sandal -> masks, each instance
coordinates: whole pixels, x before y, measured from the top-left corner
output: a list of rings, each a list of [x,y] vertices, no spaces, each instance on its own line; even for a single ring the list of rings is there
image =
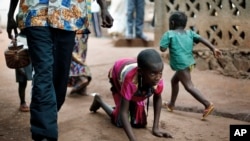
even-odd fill
[[[166,107],[169,112],[173,112],[173,108],[172,108],[167,105],[167,107]]]
[[[167,111],[172,112],[173,112],[173,107],[170,107],[168,103],[169,102],[164,101],[163,103],[163,107],[166,107]]]
[[[19,108],[19,111],[24,112],[29,112],[30,110],[27,104],[25,103],[23,104],[21,104]]]
[[[204,110],[202,119],[205,119],[208,115],[212,113],[214,109],[214,106],[212,102],[209,107]]]

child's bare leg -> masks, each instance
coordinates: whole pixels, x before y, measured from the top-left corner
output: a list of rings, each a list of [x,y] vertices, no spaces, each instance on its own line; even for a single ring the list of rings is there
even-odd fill
[[[20,103],[21,105],[26,103],[25,100],[25,90],[27,85],[27,81],[23,81],[25,82],[17,82],[19,83],[18,90],[20,101]]]
[[[94,99],[92,105],[91,105],[89,110],[95,112],[101,107],[110,117],[113,111],[113,108],[104,102],[99,94],[95,94]]]
[[[186,90],[197,100],[205,106],[205,108],[208,108],[210,106],[210,102],[204,97],[199,90],[195,88],[191,80],[191,77],[189,68],[186,69],[181,71],[179,71],[178,76],[179,79],[183,85]]]
[[[23,81],[25,82],[17,82],[19,83],[18,90],[20,101],[20,106],[19,110],[22,112],[28,112],[30,110],[28,105],[26,104],[25,97],[25,90],[27,85],[27,81]]]
[[[172,78],[171,81],[171,92],[172,90],[171,95],[171,99],[169,104],[168,105],[171,110],[175,105],[175,102],[177,98],[179,90],[179,81],[177,73],[177,71]]]

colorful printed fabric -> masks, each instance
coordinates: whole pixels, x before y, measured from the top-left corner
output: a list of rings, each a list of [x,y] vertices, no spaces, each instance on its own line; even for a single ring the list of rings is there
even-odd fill
[[[78,77],[84,77],[88,79],[89,81],[91,78],[91,73],[89,68],[86,63],[85,65],[81,64],[80,64],[72,60],[70,67],[69,81],[68,85],[69,87],[74,86],[76,86],[79,79],[81,79]],[[86,61],[87,49],[88,34],[77,34],[75,40],[76,43],[73,49],[73,56],[74,56],[83,62],[85,62]]]
[[[91,13],[90,9],[91,5],[91,1],[89,0],[21,0],[20,3],[19,12],[17,16],[18,25],[20,29],[33,26],[49,26],[55,28],[57,28],[70,31],[74,31],[87,28],[89,25],[89,20]]]
[[[109,77],[111,85],[112,85],[111,90],[112,91],[115,104],[115,108],[112,114],[112,122],[118,126],[118,127],[122,126],[120,119],[120,115],[119,115],[121,99],[122,97],[129,101],[136,103],[136,107],[142,109],[144,109],[145,105],[145,100],[149,97],[145,95],[141,96],[137,96],[138,84],[138,79],[137,81],[138,76],[137,69],[137,64],[136,59],[128,58],[124,59],[123,59],[116,61],[113,67],[109,72]],[[162,78],[159,83],[155,86],[154,87],[153,94],[157,94],[158,95],[162,93],[164,85]],[[141,115],[137,117],[143,117],[141,114],[145,115],[145,111],[143,110],[136,109],[134,110],[140,112],[135,114],[137,114]],[[141,121],[137,121],[138,124]],[[140,118],[143,119],[145,118]]]

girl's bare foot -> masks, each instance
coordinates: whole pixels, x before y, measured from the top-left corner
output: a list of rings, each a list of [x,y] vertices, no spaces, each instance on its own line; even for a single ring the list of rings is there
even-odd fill
[[[101,106],[99,100],[100,102],[100,98],[99,94],[95,93],[93,94],[94,98],[94,99],[91,106],[90,106],[89,110],[93,112],[96,112]]]

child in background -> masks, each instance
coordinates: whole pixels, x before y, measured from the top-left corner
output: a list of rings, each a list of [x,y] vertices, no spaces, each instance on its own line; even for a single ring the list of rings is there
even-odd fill
[[[29,107],[26,102],[25,99],[25,92],[27,85],[27,81],[32,80],[32,69],[31,64],[23,68],[20,68],[16,69],[15,74],[16,72],[16,81],[18,84],[18,92],[20,100],[20,105],[19,110],[22,112],[29,112]]]
[[[153,95],[153,100],[154,118],[153,123],[152,134],[159,137],[173,137],[168,133],[160,131],[158,126],[159,122],[162,102],[161,94],[164,86],[162,77],[162,73],[164,65],[162,60],[158,52],[153,49],[147,49],[140,52],[137,59],[131,58],[117,60],[114,65],[110,70],[108,75],[111,85],[111,89],[115,104],[115,108],[110,106],[104,102],[99,94],[95,94],[93,102],[89,110],[95,112],[101,107],[111,118],[112,123],[119,127],[123,127],[130,141],[137,141],[136,137],[132,130],[132,127],[139,128],[145,128],[147,123],[147,116],[149,110],[145,111],[145,101],[147,98],[147,110],[149,103],[149,97]]]
[[[170,60],[170,65],[173,70],[176,71],[171,81],[172,90],[170,103],[166,104],[168,111],[173,111],[175,104],[176,99],[179,91],[179,82],[181,82],[186,90],[197,100],[204,105],[205,109],[203,113],[202,119],[206,118],[214,109],[213,103],[209,101],[203,96],[199,90],[195,88],[191,79],[190,73],[195,64],[195,62],[192,51],[193,51],[193,47],[194,43],[201,42],[211,50],[216,58],[221,55],[221,51],[217,49],[207,40],[203,38],[192,30],[184,30],[187,22],[187,16],[182,12],[174,12],[169,19],[169,26],[170,30],[165,33],[162,37],[160,41],[160,50],[163,52],[169,48]]]
[[[16,79],[17,84],[18,82],[18,92],[20,100],[20,104],[19,111],[24,112],[29,112],[30,109],[25,100],[25,92],[27,85],[27,81],[33,80],[32,79],[32,66],[30,63],[29,65],[23,68],[21,68],[15,69]],[[24,48],[28,48],[27,45],[26,39],[24,34],[22,32],[18,35],[17,40],[17,42],[20,42],[24,44]]]

